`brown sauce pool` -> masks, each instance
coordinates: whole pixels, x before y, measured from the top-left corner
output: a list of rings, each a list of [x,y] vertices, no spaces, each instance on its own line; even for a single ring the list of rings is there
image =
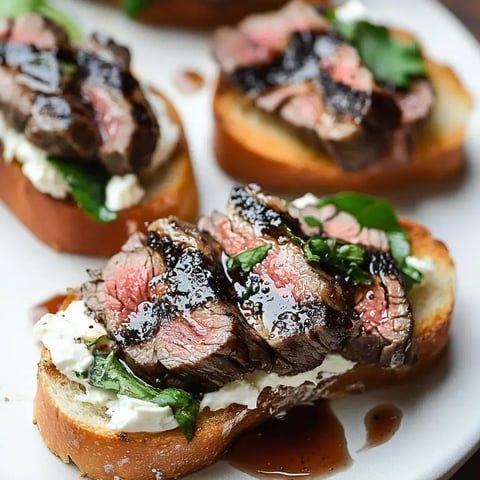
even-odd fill
[[[47,313],[56,313],[60,308],[66,299],[67,295],[63,294],[59,294],[52,297],[34,306],[30,311],[30,318],[33,323],[36,323],[41,317]]]
[[[324,400],[312,405],[304,405],[296,407],[287,414],[284,418],[271,420],[251,431],[242,434],[234,443],[226,455],[226,460],[233,466],[259,479],[284,479],[290,477],[307,479],[333,473],[346,468],[350,465],[351,459],[348,451],[343,428],[331,409],[328,401]]]
[[[177,87],[180,92],[188,94],[197,92],[204,86],[205,82],[204,77],[199,73],[191,70],[187,70],[180,73],[176,79],[175,83]]]
[[[379,405],[370,410],[366,415],[364,421],[367,432],[367,436],[366,443],[364,448],[373,447],[384,443],[390,439],[398,429],[400,425],[402,417],[402,413],[400,409],[393,405]]]

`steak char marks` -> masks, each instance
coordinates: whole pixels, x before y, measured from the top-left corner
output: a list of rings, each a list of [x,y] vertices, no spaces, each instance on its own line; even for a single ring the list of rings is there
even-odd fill
[[[246,275],[238,271],[228,271],[237,290],[242,312],[248,321],[262,336],[276,352],[275,371],[279,373],[290,374],[306,371],[320,364],[326,354],[338,350],[348,337],[353,326],[352,317],[356,316],[349,308],[350,291],[341,287],[332,277],[308,264],[301,249],[289,235],[300,233],[299,222],[289,215],[280,199],[264,195],[254,186],[234,188],[231,194],[227,216],[217,213],[200,221],[200,228],[209,232],[220,244],[228,256],[232,257],[244,251],[270,243],[271,248],[264,260],[253,267],[250,273]]]
[[[295,129],[297,134],[314,147],[323,150],[345,171],[356,171],[379,165],[383,167],[394,167],[405,164],[411,159],[418,123],[428,115],[433,103],[433,93],[429,81],[422,77],[414,79],[411,90],[394,89],[376,82],[372,73],[363,63],[357,50],[342,38],[339,34],[312,5],[301,1],[292,1],[286,7],[268,15],[255,15],[247,18],[236,27],[219,29],[214,37],[214,54],[222,70],[222,83],[227,83],[246,94],[247,100],[262,110],[274,114],[284,123]]]
[[[170,219],[157,221],[150,225],[148,237],[136,236],[123,248],[122,252],[112,258],[101,272],[92,273],[91,281],[83,285],[82,294],[88,306],[116,340],[126,361],[137,374],[157,384],[206,390],[215,389],[256,369],[271,369],[271,351],[254,329],[250,328],[230,298],[228,283],[212,247],[194,227]]]
[[[59,26],[36,13],[30,13],[0,25],[0,108],[9,125],[25,135],[27,139],[50,155],[61,159],[102,163],[111,175],[138,171],[149,165],[159,138],[159,127],[153,112],[138,82],[130,71],[130,57],[128,49],[97,33],[79,45],[70,43],[67,33]]]
[[[352,360],[363,363],[378,364],[391,367],[412,363],[415,358],[413,317],[411,307],[406,295],[406,288],[404,279],[389,251],[389,241],[385,232],[371,228],[361,228],[356,219],[348,213],[339,211],[332,205],[327,205],[321,208],[310,206],[300,209],[291,208],[290,213],[300,220],[303,231],[309,236],[318,234],[318,227],[309,227],[302,219],[310,216],[321,222],[323,231],[328,237],[350,243],[363,245],[366,249],[364,267],[371,274],[372,284],[355,286],[353,295],[355,318],[354,327],[349,338],[344,344],[342,355]]]

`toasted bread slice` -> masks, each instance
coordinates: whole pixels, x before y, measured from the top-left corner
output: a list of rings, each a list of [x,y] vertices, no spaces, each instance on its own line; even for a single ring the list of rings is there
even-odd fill
[[[46,444],[52,452],[66,462],[71,461],[77,465],[83,475],[100,480],[119,478],[126,480],[139,480],[157,478],[165,480],[188,474],[204,467],[218,459],[237,435],[275,414],[285,411],[301,401],[310,401],[323,397],[327,398],[391,384],[407,378],[414,378],[437,359],[447,343],[455,292],[455,275],[454,264],[444,244],[434,238],[425,227],[404,219],[403,224],[409,232],[412,242],[412,255],[422,258],[429,258],[435,270],[425,276],[424,284],[413,288],[409,294],[413,309],[418,360],[414,365],[394,369],[375,366],[356,366],[349,372],[326,380],[314,391],[309,383],[296,388],[266,389],[262,392],[256,409],[251,410],[236,404],[215,412],[205,409],[200,412],[193,441],[187,442],[179,429],[158,433],[125,433],[109,430],[106,426],[108,420],[102,409],[75,401],[75,394],[81,393],[81,386],[70,381],[54,367],[47,349],[43,349],[38,369],[38,387],[34,405],[34,419]]]
[[[285,4],[287,0],[230,0],[219,2],[216,0],[164,0],[160,1],[149,2],[145,7],[138,15],[138,19],[149,23],[160,24],[167,24],[202,29],[208,29],[218,26],[237,22],[250,13],[266,11],[278,8]],[[121,4],[121,0],[113,0],[110,2],[118,6]]]
[[[98,256],[108,256],[119,250],[121,246],[134,231],[142,230],[147,222],[155,218],[173,215],[186,220],[194,220],[198,211],[198,195],[187,143],[179,116],[167,98],[155,90],[166,104],[170,118],[181,128],[177,149],[168,161],[148,179],[146,199],[139,204],[120,212],[117,219],[109,223],[100,223],[87,216],[76,204],[73,200],[59,200],[38,191],[23,174],[19,163],[15,161],[7,162],[0,156],[0,198],[26,227],[41,240],[56,250]]]
[[[464,161],[464,140],[472,102],[471,96],[451,68],[427,60],[427,69],[436,97],[433,110],[428,118],[422,125],[419,132],[413,158],[409,164],[398,168],[386,169],[373,168],[361,171],[346,172],[318,149],[309,145],[300,139],[294,130],[272,114],[265,113],[253,105],[243,93],[233,87],[223,78],[219,79],[214,99],[215,133],[215,147],[216,159],[223,170],[236,179],[246,182],[256,182],[266,189],[278,192],[328,192],[350,190],[370,192],[389,189],[413,183],[437,182],[451,177],[463,169]]]

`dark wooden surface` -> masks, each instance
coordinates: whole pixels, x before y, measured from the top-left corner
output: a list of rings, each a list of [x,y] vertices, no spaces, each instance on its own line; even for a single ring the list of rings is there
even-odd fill
[[[480,42],[480,0],[441,0],[441,2],[463,22]],[[480,450],[452,477],[452,480],[480,480]],[[446,449],[448,447],[448,435],[446,435],[445,442]],[[454,435],[454,431],[449,433]]]

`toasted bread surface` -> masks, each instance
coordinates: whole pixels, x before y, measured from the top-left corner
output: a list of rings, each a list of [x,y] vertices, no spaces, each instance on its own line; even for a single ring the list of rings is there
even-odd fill
[[[393,369],[374,366],[355,366],[351,371],[324,381],[312,392],[313,384],[306,384],[296,389],[282,387],[281,391],[267,389],[262,392],[257,408],[253,410],[234,404],[223,410],[212,412],[205,408],[199,415],[193,440],[188,444],[178,429],[159,433],[129,433],[115,432],[106,428],[107,419],[103,410],[75,401],[75,394],[81,393],[81,387],[71,382],[57,370],[51,361],[48,350],[43,349],[38,369],[38,386],[34,406],[34,419],[46,444],[52,452],[66,462],[73,461],[83,474],[93,479],[110,480],[119,477],[123,480],[161,479],[166,480],[188,474],[204,467],[218,459],[237,435],[275,414],[286,410],[304,399],[328,398],[392,384],[405,379],[416,378],[420,372],[437,360],[447,343],[455,294],[455,273],[453,261],[443,243],[435,239],[425,227],[407,220],[402,220],[412,240],[412,254],[422,259],[429,259],[435,270],[426,274],[424,283],[408,292],[414,313],[417,362],[413,365]]]
[[[98,256],[109,256],[119,250],[121,246],[134,231],[143,230],[146,223],[156,218],[173,215],[186,220],[194,220],[198,211],[198,194],[186,139],[182,128],[176,153],[148,179],[147,196],[140,204],[119,212],[117,219],[109,223],[99,223],[88,216],[71,200],[59,200],[38,191],[22,173],[20,164],[15,161],[7,162],[0,158],[0,198],[26,227],[42,241],[56,250]],[[155,91],[166,102],[169,114],[173,121],[181,127],[180,117],[166,97]]]
[[[398,168],[386,169],[375,167],[360,171],[346,172],[318,149],[302,141],[293,129],[274,115],[261,111],[240,91],[232,86],[223,77],[219,78],[214,100],[215,135],[214,139],[216,159],[223,170],[236,179],[246,182],[256,182],[266,189],[278,192],[300,192],[304,191],[327,192],[350,190],[369,192],[386,190],[414,183],[438,182],[459,173],[464,165],[464,142],[472,101],[470,95],[451,68],[431,61],[427,61],[427,70],[435,92],[435,102],[431,114],[422,124],[418,133],[415,150],[411,162]]]
[[[156,24],[168,24],[201,29],[209,29],[216,26],[234,23],[251,13],[272,10],[276,9],[287,3],[287,0],[229,0],[225,1],[211,0],[158,0],[149,3],[139,14],[138,18],[143,21]],[[109,3],[120,5],[120,0],[113,0]]]

